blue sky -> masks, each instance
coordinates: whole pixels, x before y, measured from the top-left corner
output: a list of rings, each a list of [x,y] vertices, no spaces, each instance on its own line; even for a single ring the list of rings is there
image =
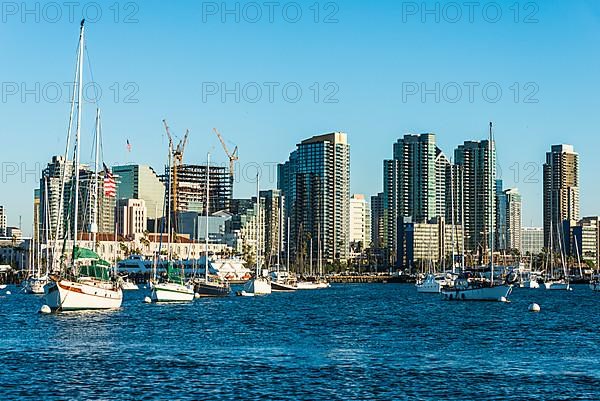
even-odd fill
[[[80,15],[87,13],[87,46],[95,83],[101,88],[104,135],[104,159],[106,163],[145,163],[161,170],[167,155],[161,119],[166,118],[176,135],[191,130],[185,161],[203,163],[209,150],[217,162],[227,161],[212,128],[216,126],[231,145],[238,145],[242,172],[253,178],[256,163],[267,167],[284,160],[300,139],[333,130],[348,132],[351,149],[351,192],[372,195],[381,190],[382,159],[391,157],[393,142],[406,132],[436,132],[438,144],[448,155],[465,140],[486,138],[488,121],[495,122],[499,165],[506,187],[518,187],[523,195],[524,225],[541,225],[541,165],[551,144],[571,143],[580,154],[582,215],[600,215],[596,175],[599,168],[599,83],[600,3],[594,0],[521,2],[515,15],[514,1],[480,2],[470,11],[462,2],[426,2],[427,14],[421,2],[381,1],[319,2],[316,16],[314,2],[275,2],[272,21],[264,2],[165,2],[146,1],[134,3],[116,2],[77,3],[70,21],[68,8],[44,5],[26,1],[29,13],[18,2],[16,10],[3,7],[0,24],[2,94],[0,112],[3,149],[0,203],[7,207],[10,225],[17,225],[21,214],[26,233],[31,225],[32,193],[38,179],[31,173],[11,175],[12,169],[29,170],[45,165],[53,154],[63,153],[68,115],[68,87],[62,84],[72,80]],[[94,106],[88,103],[83,128],[82,160],[90,161]],[[255,185],[242,178],[234,190],[237,197],[250,196]],[[265,173],[263,188],[275,187],[276,181]],[[221,98],[222,85],[232,92]],[[132,153],[127,153],[126,140],[132,142]],[[234,12],[224,14],[223,5]],[[93,80],[88,69],[85,80]],[[475,88],[470,100],[469,87]]]

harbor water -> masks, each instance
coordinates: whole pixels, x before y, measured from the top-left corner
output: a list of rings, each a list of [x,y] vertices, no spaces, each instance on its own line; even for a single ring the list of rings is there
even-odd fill
[[[21,294],[12,286],[12,296],[0,290],[0,381],[3,399],[182,400],[472,400],[599,400],[600,396],[600,295],[583,286],[576,286],[573,292],[514,289],[511,303],[460,302],[442,301],[438,295],[418,294],[413,285],[391,284],[333,285],[331,289],[290,293],[277,293],[264,297],[230,297],[219,299],[201,299],[189,304],[153,305],[143,303],[144,290],[128,292],[121,310],[106,312],[75,312],[47,315],[37,314],[44,298]],[[528,313],[529,303],[538,302],[542,312]]]

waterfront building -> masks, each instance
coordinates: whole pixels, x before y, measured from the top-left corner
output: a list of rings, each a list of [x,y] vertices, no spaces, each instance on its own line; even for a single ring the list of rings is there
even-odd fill
[[[596,270],[600,267],[600,216],[595,216],[591,217],[585,217],[581,219],[573,229],[574,245],[575,249],[572,250],[572,255],[574,255],[583,261],[591,263]]]
[[[384,160],[384,233],[383,244],[389,251],[392,264],[400,253],[398,239],[399,224],[405,222],[407,218],[413,223],[423,223],[437,217],[450,220],[450,203],[451,163],[441,150],[437,147],[435,135],[430,133],[423,134],[406,134],[393,145],[393,160]]]
[[[544,231],[543,227],[522,227],[521,232],[521,254],[525,255],[528,254],[537,255],[543,250],[544,246]]]
[[[256,197],[243,201],[238,201],[238,206],[237,213],[233,215],[230,220],[226,221],[226,233],[229,235],[228,244],[238,254],[244,255],[245,260],[256,260],[257,250],[260,247],[260,254],[265,256],[265,199],[261,197],[260,216],[257,217],[256,201]],[[257,239],[257,224],[261,227],[260,243]]]
[[[69,190],[72,185],[73,163],[64,159],[62,156],[53,156],[51,161],[43,171],[40,181],[40,203],[44,205],[46,201],[48,205],[48,220],[46,220],[45,208],[40,208],[40,221],[50,221],[50,234],[53,239],[58,231],[58,238],[63,238],[65,234],[65,221],[70,209],[69,202]],[[64,191],[63,204],[62,213],[59,212],[61,191]],[[66,178],[64,184],[62,180],[63,176]],[[59,220],[59,213],[62,217]],[[47,182],[47,192],[46,189],[46,180]]]
[[[34,189],[33,204],[33,230],[32,237],[35,241],[39,242],[43,237],[41,237],[42,233],[41,232],[42,228],[43,228],[39,219],[40,217],[40,196],[41,196],[39,187]]]
[[[104,190],[105,180],[105,172],[96,173],[83,166],[80,169],[80,197],[85,203],[85,207],[80,208],[79,218],[80,226],[77,232],[92,232],[92,228],[96,224],[93,212],[96,206],[96,197],[98,198],[97,207],[97,222],[96,233],[114,233],[115,229],[115,219],[116,197],[107,194]],[[93,179],[97,180],[96,187],[94,187]],[[97,192],[94,191],[97,187]]]
[[[145,233],[147,229],[147,211],[144,199],[120,199],[117,201],[116,218],[118,235],[128,238],[134,238]]]
[[[281,227],[282,232],[280,233],[280,215],[281,208],[285,209],[285,198],[280,190],[272,190],[260,191],[261,204],[264,204],[264,230],[261,235],[264,237],[264,244],[265,250],[264,254],[267,261],[272,264],[276,262],[278,252],[281,250],[280,263],[286,250],[285,245],[286,238],[285,231],[286,225],[284,212]]]
[[[399,257],[398,264],[400,268],[425,272],[432,268],[438,271],[443,271],[452,268],[452,256],[454,253],[455,261],[460,259],[456,256],[461,252],[459,238],[462,237],[462,228],[457,225],[446,224],[445,219],[436,217],[426,222],[420,223],[413,223],[410,218],[407,218],[400,224],[398,238],[399,246]]]
[[[143,200],[145,204],[147,218],[151,224],[149,227],[153,232],[159,232],[157,221],[164,216],[165,187],[156,173],[150,166],[144,165],[121,165],[112,168],[113,174],[118,177],[117,194],[117,199],[136,199]]]
[[[543,190],[544,246],[549,247],[552,233],[553,248],[558,248],[557,238],[559,233],[565,249],[570,249],[566,242],[570,239],[569,231],[565,231],[565,227],[574,225],[579,219],[579,157],[572,145],[561,144],[552,146],[551,151],[546,153],[546,161],[543,167]],[[563,227],[562,233],[558,228]]]
[[[381,248],[383,243],[384,221],[384,194],[383,192],[371,197],[371,244],[373,248]]]
[[[495,245],[495,249],[499,251],[506,251],[508,249],[508,242],[507,238],[508,234],[507,229],[507,210],[508,206],[507,201],[507,197],[503,189],[503,180],[496,180],[495,190],[496,198],[496,230],[495,237],[496,241]]]
[[[461,204],[466,250],[473,252],[489,249],[491,239],[489,234],[496,223],[496,197],[491,194],[491,185],[495,184],[496,170],[496,157],[495,146],[490,146],[489,139],[480,141],[466,141],[455,150],[455,163],[460,166],[462,199]]]
[[[0,237],[4,237],[8,234],[6,234],[7,222],[6,211],[4,207],[5,206],[0,205]]]
[[[517,188],[512,188],[502,191],[506,200],[506,218],[505,222],[506,232],[506,248],[509,250],[520,250],[522,240],[521,236],[522,230],[521,226],[522,224],[522,198]]]
[[[351,249],[354,249],[354,253],[359,253],[359,254],[370,246],[371,236],[371,209],[364,195],[360,194],[353,194],[350,200],[350,239]]]
[[[401,218],[400,211],[400,188],[399,171],[400,165],[399,161],[395,159],[384,160],[383,165],[383,233],[381,246],[386,249],[388,254],[391,259],[387,261],[393,263],[396,259],[396,253],[398,245],[397,237],[398,229],[398,223]]]
[[[290,237],[290,246],[294,259],[304,259],[308,256],[306,251],[309,238],[321,243],[323,259],[328,262],[348,260],[349,254],[350,147],[345,133],[336,132],[312,137],[300,142],[285,163],[278,165],[278,189],[282,190],[286,200],[286,215],[291,218]],[[317,258],[318,247],[314,244],[312,257]]]

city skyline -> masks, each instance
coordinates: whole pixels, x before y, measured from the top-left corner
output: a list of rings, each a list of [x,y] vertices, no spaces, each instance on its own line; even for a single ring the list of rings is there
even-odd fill
[[[104,10],[104,19],[89,24],[88,53],[94,67],[94,77],[102,89],[105,139],[104,153],[107,164],[147,164],[161,172],[165,163],[166,143],[160,121],[167,117],[178,135],[191,128],[188,162],[200,164],[210,150],[217,164],[228,162],[211,130],[217,126],[227,140],[239,146],[241,163],[280,164],[301,138],[333,131],[346,132],[353,147],[351,159],[351,192],[372,195],[381,191],[380,160],[390,158],[389,145],[406,133],[435,132],[439,147],[447,154],[465,140],[484,140],[488,121],[495,121],[499,171],[507,187],[518,187],[523,198],[523,224],[529,227],[542,225],[542,167],[548,146],[564,143],[573,144],[581,159],[581,216],[596,215],[595,201],[600,195],[593,184],[598,162],[591,153],[600,143],[600,138],[593,136],[598,99],[590,95],[599,85],[593,74],[599,58],[586,50],[595,44],[593,33],[600,7],[594,2],[555,5],[551,10],[540,6],[535,23],[515,22],[508,2],[500,2],[505,18],[494,24],[479,17],[472,23],[463,20],[453,23],[403,14],[402,4],[386,3],[387,16],[375,8],[366,11],[353,2],[340,4],[335,23],[314,23],[307,4],[303,20],[294,25],[280,19],[274,23],[223,20],[203,13],[201,6],[188,3],[172,5],[169,19],[162,19],[158,3],[148,2],[141,5],[135,23],[114,23],[110,10]],[[17,225],[22,215],[24,232],[30,231],[33,190],[40,175],[34,176],[52,155],[63,153],[68,95],[62,83],[71,81],[77,20],[69,21],[66,16],[55,23],[9,17],[0,27],[6,36],[20,37],[20,43],[3,42],[3,52],[15,61],[0,66],[5,81],[2,106],[6,146],[15,150],[4,158],[2,188],[12,196],[2,199],[11,225]],[[202,84],[215,82],[229,85],[270,82],[298,82],[305,93],[301,102],[292,103],[279,98],[252,103],[243,97],[237,103],[232,95],[223,103],[218,95],[202,100]],[[423,103],[420,94],[408,96],[403,84],[424,83],[427,90],[451,82],[498,82],[505,96],[497,104],[481,99],[480,91],[472,103],[466,98],[452,104],[448,96],[427,95]],[[287,53],[280,58],[259,45],[266,40],[278,48],[295,35],[302,35],[314,46]],[[176,74],[143,68],[166,60],[186,60]],[[63,97],[54,102],[34,87],[59,82]],[[84,153],[89,154],[93,123],[91,114],[84,119]],[[524,102],[527,82],[534,82],[539,89],[535,103]],[[368,58],[376,52],[381,75],[368,62],[353,57],[358,48]],[[318,70],[305,60],[330,58],[353,59],[353,63],[318,63]],[[253,193],[253,182],[241,182],[234,197],[247,197]],[[337,84],[337,103],[324,101],[328,81]],[[363,37],[356,37],[351,28],[361,21],[368,24]],[[135,84],[137,104],[123,99],[134,90],[124,88],[129,81]],[[578,46],[561,47],[560,59],[554,54],[552,44],[568,41]],[[417,40],[402,42],[402,52],[390,52],[398,39],[409,36]],[[242,68],[236,60],[247,55],[262,55]],[[499,66],[498,52],[505,52],[513,62]],[[585,52],[587,65],[585,71],[575,61]],[[517,81],[521,90],[515,103],[511,86]],[[314,102],[312,83],[319,82],[319,100]],[[559,72],[570,77],[565,83],[551,79]],[[169,31],[150,41],[149,31]],[[421,61],[414,66],[401,61],[406,56]],[[326,44],[319,41],[320,35],[333,32]],[[22,137],[43,146],[23,146]],[[194,33],[185,28],[191,14]],[[276,188],[274,178],[262,189]],[[218,35],[219,43],[202,39]],[[12,83],[18,83],[16,93],[11,95]],[[368,18],[377,16],[377,27]],[[125,141],[129,140],[132,148],[128,153]],[[329,13],[322,9],[321,21]],[[123,60],[115,68],[113,59]],[[533,51],[536,57],[523,57]],[[354,79],[360,71],[361,80]]]

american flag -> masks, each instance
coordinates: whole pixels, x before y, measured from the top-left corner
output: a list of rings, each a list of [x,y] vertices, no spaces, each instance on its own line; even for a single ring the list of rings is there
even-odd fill
[[[104,170],[104,196],[107,197],[116,197],[116,183],[113,175],[110,171],[108,167],[103,162]]]

